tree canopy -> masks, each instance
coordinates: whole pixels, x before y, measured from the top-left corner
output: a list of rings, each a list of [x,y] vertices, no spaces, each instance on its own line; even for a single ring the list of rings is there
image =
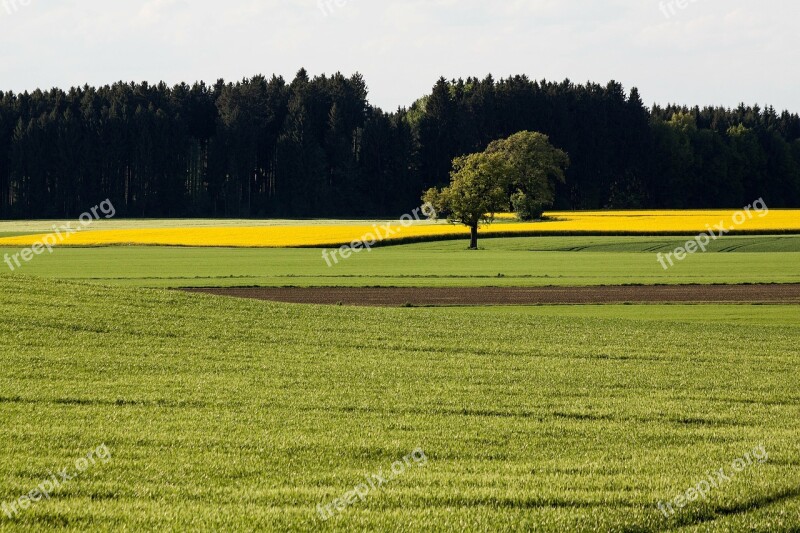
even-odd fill
[[[564,180],[564,170],[569,163],[568,155],[551,145],[546,135],[524,131],[505,139],[492,142],[485,151],[454,159],[450,185],[441,189],[431,188],[424,193],[423,201],[433,204],[438,216],[446,215],[450,222],[463,224],[471,229],[470,249],[477,249],[479,224],[492,222],[496,212],[506,210],[512,198],[527,205],[544,206],[552,204],[554,196],[551,180]],[[523,210],[523,216],[529,212]]]
[[[450,185],[441,189],[431,188],[423,194],[423,201],[434,206],[437,216],[445,215],[450,222],[464,224],[471,229],[471,239],[470,248],[477,249],[478,227],[481,222],[489,223],[493,220],[495,213],[508,206],[507,177],[510,171],[510,167],[504,154],[498,152],[492,153],[482,152],[456,158],[453,162]]]
[[[409,107],[387,112],[369,105],[366,82],[360,74],[311,76],[302,68],[290,82],[280,77],[256,76],[239,81],[174,85],[118,82],[113,85],[16,93],[0,91],[0,218],[60,218],[76,216],[100,199],[111,198],[121,217],[369,217],[398,216],[414,206],[422,189],[448,184],[453,158],[485,150],[492,142],[522,131],[539,131],[571,156],[565,182],[553,179],[556,209],[740,207],[762,197],[772,207],[800,206],[800,116],[768,107],[742,105],[734,109],[673,106],[646,108],[636,88],[626,92],[617,81],[606,84],[534,81],[524,76],[437,81],[430,92]]]

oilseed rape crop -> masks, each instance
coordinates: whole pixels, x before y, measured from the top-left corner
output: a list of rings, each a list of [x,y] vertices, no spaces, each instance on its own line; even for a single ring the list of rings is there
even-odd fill
[[[58,246],[78,246],[153,245],[157,246],[275,248],[340,246],[361,238],[364,234],[374,231],[380,223],[367,222],[335,223],[296,221],[285,221],[268,225],[255,220],[248,226],[246,221],[219,221],[217,225],[196,224],[187,220],[187,227],[126,227],[118,224],[107,230],[100,222],[92,230],[73,235]],[[483,237],[538,235],[677,235],[701,233],[722,222],[728,225],[737,210],[665,210],[661,211],[614,211],[548,212],[543,221],[521,222],[506,214],[498,216],[493,224],[481,226]],[[731,234],[800,233],[800,210],[784,210],[772,209],[766,215],[749,218],[731,230]],[[469,228],[444,222],[421,221],[415,223],[398,234],[384,239],[395,243],[460,238],[469,235]],[[0,238],[0,246],[30,246],[43,236],[38,233]],[[13,232],[13,223],[8,229]]]

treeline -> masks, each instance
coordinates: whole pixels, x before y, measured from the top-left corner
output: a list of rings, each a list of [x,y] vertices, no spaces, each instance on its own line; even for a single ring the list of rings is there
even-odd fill
[[[359,75],[310,76],[302,69],[292,81],[258,76],[235,83],[160,85],[118,83],[98,88],[87,87],[18,94],[0,92],[0,218],[73,217],[104,198],[111,198],[120,217],[270,217],[395,216],[417,205],[422,190],[447,183],[453,157],[483,150],[490,142],[523,130],[542,132],[573,161],[556,196],[557,209],[739,207],[762,197],[770,207],[800,206],[800,116],[756,107],[723,108],[645,107],[636,88],[628,93],[613,80],[608,85],[538,82],[519,76],[497,81],[492,78],[438,81],[429,95],[390,114],[368,104],[366,81]]]

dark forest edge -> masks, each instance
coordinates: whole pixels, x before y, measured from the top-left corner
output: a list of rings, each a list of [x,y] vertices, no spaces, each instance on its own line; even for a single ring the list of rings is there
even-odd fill
[[[636,88],[627,93],[617,81],[606,84],[533,81],[522,75],[504,79],[438,80],[430,94],[390,114],[368,104],[366,82],[360,74],[311,77],[302,69],[290,84],[280,77],[257,76],[235,83],[156,85],[128,83],[17,94],[0,91],[0,218],[63,218],[76,216],[101,199],[111,198],[120,217],[378,217],[399,215],[419,203],[420,190],[448,183],[453,158],[484,150],[491,142],[524,130],[542,132],[571,158],[565,184],[558,184],[554,209],[651,208],[735,208],[761,197],[772,208],[800,206],[800,116],[768,107],[645,107]]]

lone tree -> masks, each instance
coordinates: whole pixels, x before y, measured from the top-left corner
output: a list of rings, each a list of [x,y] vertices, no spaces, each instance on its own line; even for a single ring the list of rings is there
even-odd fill
[[[540,216],[544,207],[553,203],[555,191],[554,180],[564,181],[564,169],[570,164],[567,154],[551,145],[547,136],[539,133],[521,132],[506,139],[492,142],[486,151],[456,158],[453,162],[450,185],[442,189],[432,188],[424,193],[423,201],[432,203],[438,216],[446,215],[449,222],[467,225],[471,231],[470,249],[477,249],[479,224],[493,222],[495,213],[505,210],[512,201],[521,219],[528,220]]]
[[[509,138],[492,142],[487,149],[487,153],[500,153],[506,156],[511,169],[508,179],[511,196],[511,205],[521,220],[532,220],[541,218],[545,208],[552,206],[555,199],[555,182],[565,183],[565,169],[571,164],[568,155],[563,151],[552,146],[547,135],[536,132],[523,131],[513,135]]]
[[[483,152],[460,157],[454,159],[450,186],[440,190],[435,188],[430,189],[423,195],[423,201],[432,203],[438,215],[445,214],[450,222],[464,224],[471,229],[470,249],[477,249],[479,223],[491,223],[496,212],[504,209],[508,205],[507,176],[510,170],[504,154]]]

